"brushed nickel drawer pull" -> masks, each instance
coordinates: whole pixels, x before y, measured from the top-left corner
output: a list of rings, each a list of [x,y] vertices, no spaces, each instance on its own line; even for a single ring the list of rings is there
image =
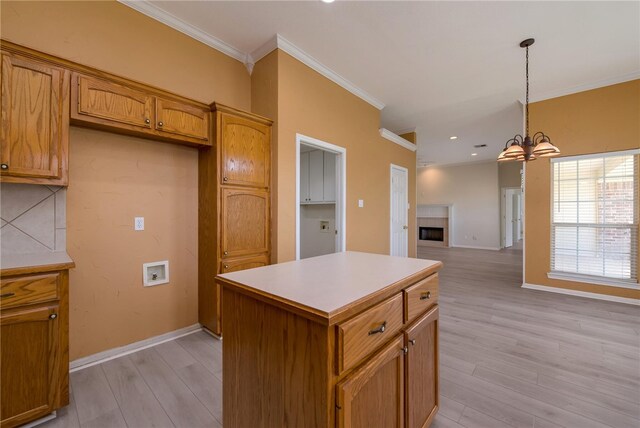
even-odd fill
[[[368,333],[368,335],[372,335],[382,333],[385,331],[387,322],[385,320],[378,328],[371,330]]]
[[[426,300],[430,299],[431,295],[431,293],[430,291],[426,291],[428,292],[424,293],[420,296],[420,300]]]
[[[0,298],[6,298],[15,296],[15,293],[13,292],[10,292],[6,293],[0,294]]]
[[[415,339],[411,339],[410,341],[409,339],[409,343],[413,346],[415,346],[416,341]]]

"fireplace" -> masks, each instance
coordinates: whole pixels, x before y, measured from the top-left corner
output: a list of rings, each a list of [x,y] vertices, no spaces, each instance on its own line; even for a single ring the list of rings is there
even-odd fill
[[[418,239],[424,241],[431,241],[444,242],[444,227],[419,227],[419,234]]]

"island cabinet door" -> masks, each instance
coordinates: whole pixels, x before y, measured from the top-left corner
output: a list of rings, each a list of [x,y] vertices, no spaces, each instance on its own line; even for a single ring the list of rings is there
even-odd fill
[[[5,428],[18,426],[54,411],[58,381],[58,371],[60,354],[58,346],[59,340],[58,305],[50,305],[41,307],[6,311],[0,317],[0,334],[1,346],[0,357],[2,382],[0,390],[1,414],[0,426]]]
[[[388,345],[368,360],[358,369],[348,376],[336,386],[338,426],[344,428],[395,427],[399,428],[404,427],[404,415],[405,411],[404,396],[404,352],[402,336],[399,336]]]
[[[404,332],[407,345],[406,368],[406,390],[407,428],[416,428],[429,427],[438,409],[438,307],[436,306],[421,317]]]

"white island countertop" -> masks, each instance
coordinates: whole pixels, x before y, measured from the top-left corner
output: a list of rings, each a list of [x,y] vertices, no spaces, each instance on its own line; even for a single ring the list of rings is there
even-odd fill
[[[442,263],[438,261],[398,257],[349,251],[236,272],[218,275],[217,279],[224,286],[234,288],[246,294],[255,294],[266,300],[271,300],[285,306],[295,307],[300,311],[305,311],[332,324],[339,315],[358,303],[378,294],[383,298],[401,288],[419,276],[423,277],[441,269]]]

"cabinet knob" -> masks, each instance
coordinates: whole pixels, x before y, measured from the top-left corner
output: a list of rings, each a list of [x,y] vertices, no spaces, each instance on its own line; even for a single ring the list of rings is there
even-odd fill
[[[0,169],[5,170],[7,170],[9,168],[8,164],[3,163],[0,165]]]
[[[426,291],[428,292],[424,293],[420,296],[420,300],[426,300],[430,299],[431,295],[431,293],[430,291]]]
[[[228,255],[228,251],[224,251],[223,253],[224,255]]]
[[[163,126],[163,122],[161,120],[159,123],[158,121],[158,126],[161,127]]]
[[[225,182],[228,181],[228,177],[224,176],[226,177],[223,177],[223,181]]]
[[[53,320],[57,318],[57,314],[54,313],[49,315],[49,319]]]
[[[415,339],[411,339],[410,341],[409,339],[409,343],[413,346],[415,345],[416,341]]]
[[[144,120],[146,124],[149,124],[150,123],[150,119],[149,118],[145,118],[145,120]]]
[[[224,267],[224,269],[228,269],[230,267],[226,264],[222,267]]]
[[[409,347],[405,346],[401,349],[402,351],[405,355],[408,353],[408,348]]]

